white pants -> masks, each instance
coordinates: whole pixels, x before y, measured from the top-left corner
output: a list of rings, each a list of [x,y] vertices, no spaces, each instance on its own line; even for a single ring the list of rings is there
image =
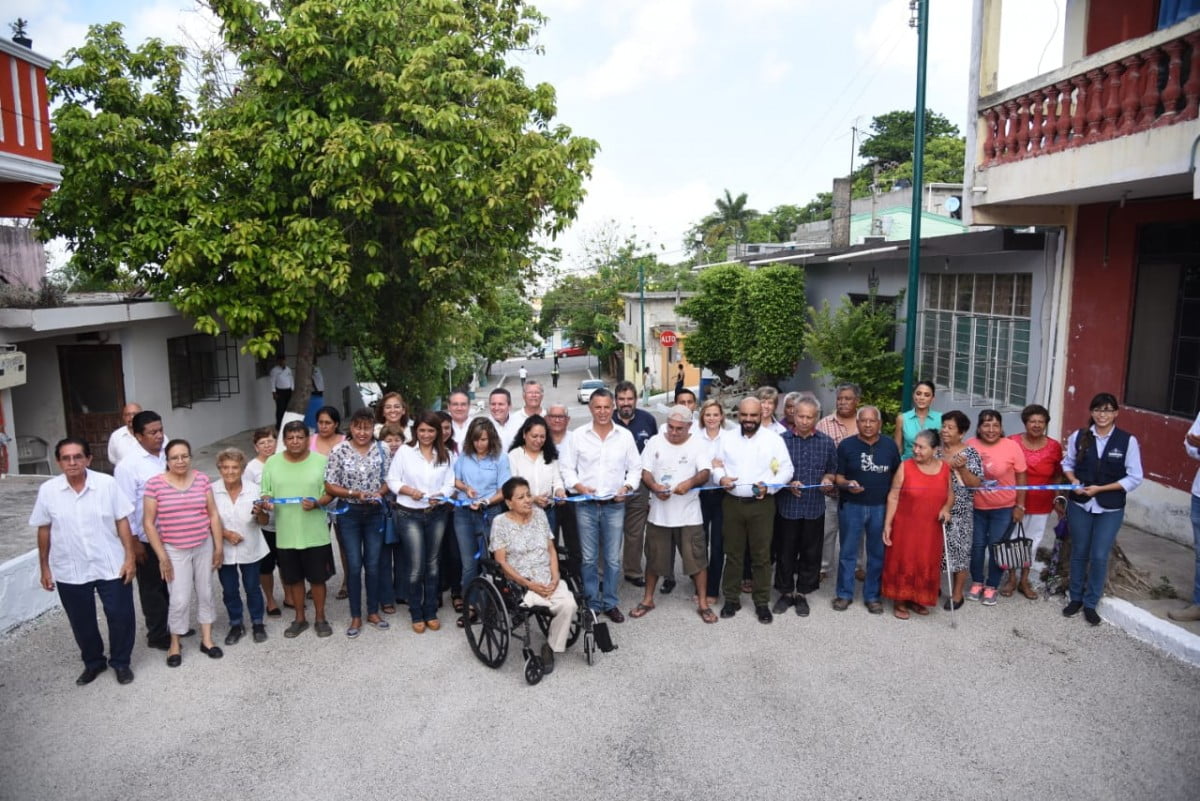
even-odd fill
[[[211,538],[206,538],[203,544],[194,548],[182,549],[164,543],[164,548],[173,567],[174,577],[168,584],[169,597],[168,626],[171,634],[184,635],[189,630],[189,614],[194,591],[197,607],[197,619],[200,624],[212,624],[215,620],[215,612],[213,588],[213,544]]]
[[[549,608],[553,614],[547,636],[547,641],[554,652],[559,653],[565,651],[571,624],[577,612],[577,605],[573,595],[565,583],[560,580],[552,595],[547,599],[531,590],[526,592],[523,601],[526,606],[533,607],[537,606]]]
[[[1032,542],[1032,555],[1034,564],[1037,565],[1041,564],[1037,557],[1037,552],[1039,545],[1042,540],[1046,530],[1048,522],[1054,513],[1048,513],[1046,514],[1027,514],[1023,520],[1025,532],[1025,536],[1029,538]]]

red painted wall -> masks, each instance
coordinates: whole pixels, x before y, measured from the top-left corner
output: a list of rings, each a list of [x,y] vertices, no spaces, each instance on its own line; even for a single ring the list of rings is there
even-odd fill
[[[1200,201],[1185,199],[1129,203],[1122,209],[1116,204],[1098,204],[1079,207],[1075,239],[1075,266],[1071,296],[1064,405],[1060,411],[1064,438],[1087,422],[1089,401],[1098,392],[1110,392],[1123,402],[1118,425],[1137,436],[1141,448],[1143,468],[1148,479],[1189,491],[1198,465],[1187,458],[1182,443],[1192,420],[1124,406],[1123,399],[1132,321],[1137,226],[1145,223],[1200,219]],[[1107,228],[1108,258],[1105,264],[1105,232]]]
[[[1148,34],[1156,30],[1159,7],[1159,0],[1089,0],[1085,47],[1088,55],[1127,40]]]

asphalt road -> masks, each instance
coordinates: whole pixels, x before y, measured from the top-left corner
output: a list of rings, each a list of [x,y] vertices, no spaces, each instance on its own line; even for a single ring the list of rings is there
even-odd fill
[[[477,663],[457,628],[415,636],[405,624],[404,606],[389,632],[367,627],[356,641],[345,639],[346,602],[331,605],[335,637],[283,639],[281,622],[269,623],[271,639],[261,646],[244,639],[218,662],[203,657],[189,639],[181,669],[167,669],[161,652],[136,648],[134,685],[119,687],[110,672],[83,689],[72,683],[81,668],[63,613],[51,613],[0,640],[0,799],[72,799],[319,798],[504,799],[523,797],[606,799],[737,797],[845,799],[1195,799],[1200,776],[1194,745],[1200,732],[1200,672],[1162,656],[1106,624],[1097,629],[1061,617],[1057,603],[1004,598],[998,607],[965,606],[952,630],[947,612],[905,622],[868,615],[861,603],[842,614],[829,609],[830,589],[815,594],[810,619],[787,615],[764,627],[748,613],[707,626],[694,614],[682,586],[644,619],[612,627],[619,649],[588,667],[577,647],[561,658],[556,672],[534,688],[524,684],[517,650],[498,671]],[[623,608],[636,604],[640,592],[625,584],[621,592]]]

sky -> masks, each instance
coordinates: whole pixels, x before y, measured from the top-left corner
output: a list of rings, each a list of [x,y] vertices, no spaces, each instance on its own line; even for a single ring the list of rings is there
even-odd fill
[[[907,0],[541,0],[533,4],[550,19],[537,40],[544,52],[513,54],[531,82],[549,82],[557,89],[558,121],[601,145],[577,222],[554,243],[564,251],[564,268],[578,267],[589,243],[608,224],[642,241],[665,262],[681,261],[686,230],[708,213],[725,190],[748,195],[748,206],[764,212],[780,204],[805,204],[851,168],[853,127],[868,129],[873,115],[915,107],[917,38]],[[21,9],[36,51],[56,60],[84,39],[88,24],[122,21],[130,44],[154,36],[173,42],[206,41],[212,34],[211,20],[189,0],[46,0]],[[930,0],[927,106],[965,129],[972,0]],[[1005,0],[1000,57],[1000,82],[1002,87],[1055,68],[1061,63],[1061,0]]]

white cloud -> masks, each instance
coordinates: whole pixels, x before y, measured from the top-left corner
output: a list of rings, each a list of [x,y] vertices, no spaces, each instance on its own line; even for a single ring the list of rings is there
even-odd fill
[[[765,83],[772,84],[780,82],[792,69],[792,63],[784,58],[775,50],[771,49],[764,53],[760,61],[759,70],[759,76]]]
[[[636,6],[626,34],[614,44],[604,62],[590,70],[584,75],[583,86],[589,97],[596,98],[627,94],[647,83],[669,81],[683,75],[692,65],[693,55],[700,40],[694,16],[695,0],[649,0]]]

